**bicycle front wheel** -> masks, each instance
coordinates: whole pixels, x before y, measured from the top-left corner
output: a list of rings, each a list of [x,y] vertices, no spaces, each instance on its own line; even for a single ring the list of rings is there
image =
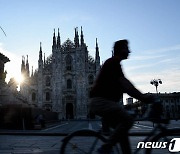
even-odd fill
[[[60,154],[92,154],[96,153],[97,149],[104,143],[106,142],[106,138],[105,138],[99,134],[101,133],[91,130],[81,130],[74,132],[63,139],[63,142],[60,150]]]

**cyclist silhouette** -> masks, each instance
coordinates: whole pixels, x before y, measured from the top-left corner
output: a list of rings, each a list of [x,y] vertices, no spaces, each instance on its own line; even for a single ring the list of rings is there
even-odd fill
[[[130,154],[131,152],[130,144],[128,136],[128,130],[132,127],[133,123],[133,119],[123,107],[119,102],[123,95],[124,92],[135,98],[143,102],[150,101],[151,97],[144,94],[137,90],[134,86],[125,76],[123,73],[120,62],[123,60],[127,59],[130,52],[128,46],[128,40],[120,40],[114,43],[114,54],[111,58],[107,59],[103,65],[92,89],[90,93],[91,100],[90,105],[90,111],[97,115],[101,116],[106,121],[108,125],[114,128],[114,132],[109,138],[108,142],[100,147],[98,150],[99,153],[111,153],[112,150],[112,146],[119,142],[121,146],[123,154]]]

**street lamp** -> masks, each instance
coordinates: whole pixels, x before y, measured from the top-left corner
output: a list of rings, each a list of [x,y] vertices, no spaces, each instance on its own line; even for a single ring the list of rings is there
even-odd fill
[[[161,79],[154,79],[150,81],[150,84],[154,85],[156,89],[156,93],[158,94],[158,92],[157,88],[159,84],[163,84],[162,83]]]

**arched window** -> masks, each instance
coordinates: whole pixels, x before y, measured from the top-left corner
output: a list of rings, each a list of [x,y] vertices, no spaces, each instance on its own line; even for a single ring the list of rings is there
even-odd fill
[[[166,105],[166,112],[169,112],[169,107],[170,106]]]
[[[68,79],[67,82],[67,89],[72,89],[72,83],[71,79]]]
[[[72,69],[72,57],[69,55],[67,56],[65,62],[66,60],[66,70],[71,71]]]
[[[51,85],[50,78],[48,75],[46,78],[46,86],[50,86]]]
[[[93,75],[89,75],[88,80],[89,85],[92,85],[94,80],[94,79]]]
[[[34,91],[32,94],[32,101],[35,101],[36,99],[36,93]]]
[[[49,92],[46,92],[46,101],[48,101],[52,98],[51,97]]]

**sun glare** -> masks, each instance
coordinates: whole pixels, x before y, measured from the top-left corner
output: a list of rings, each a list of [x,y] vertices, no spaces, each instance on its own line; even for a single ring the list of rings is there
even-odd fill
[[[20,74],[21,75],[17,75],[15,78],[15,80],[19,83],[17,84],[22,84],[24,80],[24,76]]]

